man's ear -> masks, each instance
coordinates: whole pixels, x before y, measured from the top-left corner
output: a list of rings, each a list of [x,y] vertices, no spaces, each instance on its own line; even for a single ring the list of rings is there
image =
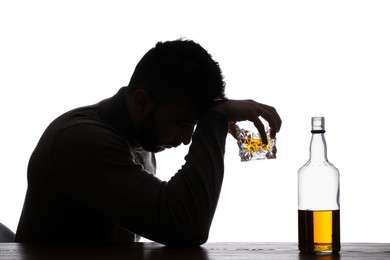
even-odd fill
[[[148,91],[147,91],[143,89],[138,89],[140,90],[136,90],[133,97],[134,107],[136,113],[139,118],[142,118],[148,114],[148,112],[152,110],[154,103]]]

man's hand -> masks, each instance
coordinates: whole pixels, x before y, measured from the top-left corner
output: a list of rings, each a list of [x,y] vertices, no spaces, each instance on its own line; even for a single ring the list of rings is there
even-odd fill
[[[270,136],[272,139],[275,138],[277,132],[279,132],[282,122],[279,115],[274,107],[259,103],[255,101],[251,100],[231,100],[227,99],[218,103],[213,109],[226,115],[229,121],[229,125],[234,126],[231,124],[239,121],[243,121],[247,120],[252,122],[258,130],[262,138],[263,143],[268,143],[267,139],[264,126],[259,117],[259,116],[263,118],[268,122],[271,129],[270,132]]]

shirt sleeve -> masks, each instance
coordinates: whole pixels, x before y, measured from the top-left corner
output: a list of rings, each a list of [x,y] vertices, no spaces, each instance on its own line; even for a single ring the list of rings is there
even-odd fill
[[[92,124],[81,124],[68,127],[60,132],[56,137],[54,157],[56,161],[58,176],[57,185],[73,199],[128,230],[132,232],[157,242],[168,245],[198,245],[207,241],[209,230],[217,205],[223,179],[225,143],[228,123],[225,116],[216,112],[211,112],[201,118],[194,133],[191,145],[183,166],[168,182],[162,181],[146,170],[138,161],[125,138],[109,128]]]

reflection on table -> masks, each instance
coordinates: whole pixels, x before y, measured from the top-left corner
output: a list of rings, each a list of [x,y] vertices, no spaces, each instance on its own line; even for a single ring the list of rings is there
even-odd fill
[[[33,244],[11,243],[0,243],[0,260],[17,260],[21,259],[25,260],[38,259],[42,260],[65,259],[75,260],[82,259],[144,259],[151,260],[168,259],[173,260],[177,259],[184,260],[250,260],[254,259],[303,260],[313,259],[320,260],[327,260],[340,259],[345,260],[374,259],[390,259],[390,244],[386,243],[343,243],[340,254],[332,255],[311,255],[303,254],[298,251],[296,243],[207,243],[203,246],[192,248],[182,248],[168,247],[155,243],[148,242],[123,245],[79,245],[57,244]]]

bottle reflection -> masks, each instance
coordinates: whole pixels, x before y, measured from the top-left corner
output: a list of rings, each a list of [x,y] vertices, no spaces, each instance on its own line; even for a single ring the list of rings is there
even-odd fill
[[[340,256],[338,253],[334,254],[320,254],[316,255],[303,253],[299,253],[299,260],[340,260]]]

